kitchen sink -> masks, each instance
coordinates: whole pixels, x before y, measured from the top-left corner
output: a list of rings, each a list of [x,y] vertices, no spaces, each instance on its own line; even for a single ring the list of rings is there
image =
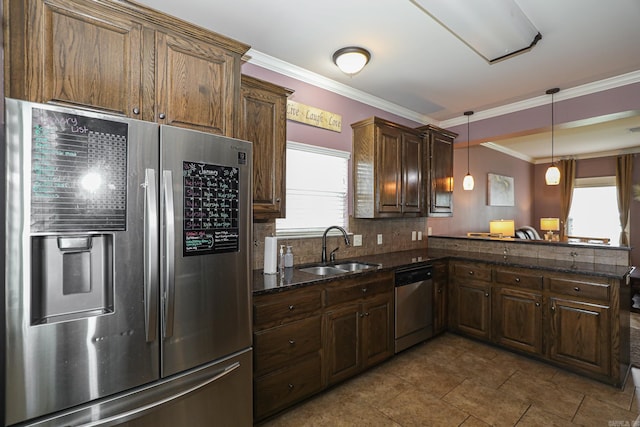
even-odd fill
[[[357,272],[363,270],[380,267],[376,264],[353,261],[343,261],[338,263],[329,265],[322,265],[312,266],[304,268],[300,268],[299,271],[313,274],[326,276],[327,275],[332,275],[350,272]]]
[[[377,268],[378,266],[377,264],[373,264],[358,262],[353,262],[345,262],[333,265],[335,266],[333,267],[351,272],[367,269],[373,268]]]
[[[305,272],[317,275],[332,275],[337,274],[344,273],[348,272],[348,270],[336,268],[331,266],[314,266],[312,267],[302,268],[298,270],[304,272]]]

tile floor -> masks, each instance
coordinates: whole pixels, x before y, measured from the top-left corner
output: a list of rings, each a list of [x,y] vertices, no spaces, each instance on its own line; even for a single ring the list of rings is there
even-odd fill
[[[606,385],[492,346],[447,333],[410,349],[373,369],[301,404],[264,425],[269,427],[290,426],[474,426],[586,426],[633,427],[639,413],[634,378],[640,394],[640,370],[634,369],[623,391]]]

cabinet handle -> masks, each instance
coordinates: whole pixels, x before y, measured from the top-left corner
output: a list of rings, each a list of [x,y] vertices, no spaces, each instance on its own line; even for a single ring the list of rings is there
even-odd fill
[[[290,390],[294,389],[294,385],[290,383],[288,385],[289,390]]]
[[[555,305],[552,305],[551,307],[551,311],[554,311],[555,313]]]
[[[442,293],[442,289],[440,287],[437,291],[438,293]]]
[[[165,119],[166,115],[165,117],[165,113],[159,113],[159,119]]]
[[[280,198],[276,198],[275,202],[276,200],[276,203],[280,203],[281,201],[281,199]]]
[[[367,288],[362,288],[362,292],[365,293],[367,292]]]
[[[288,339],[288,341],[290,345],[294,345],[295,344],[295,340],[290,339],[289,341]]]
[[[289,305],[288,307],[289,311],[291,311],[295,309],[294,305]]]
[[[516,277],[515,280],[516,283],[520,283],[521,279],[518,277]]]
[[[132,111],[133,111],[133,114],[138,115],[140,114],[140,109],[138,107],[134,107]]]
[[[363,313],[359,313],[359,317],[362,318],[364,317],[364,314]]]
[[[474,271],[469,271],[468,274],[470,275],[474,275]]]
[[[368,317],[369,315],[368,311],[367,313],[366,311],[364,315]]]
[[[535,305],[536,307],[540,307],[540,303],[538,302],[536,302]]]
[[[580,292],[581,289],[577,286],[573,288],[575,290],[573,291]]]
[[[485,297],[489,297],[489,293],[487,293],[489,292],[485,293],[484,297],[485,295]]]

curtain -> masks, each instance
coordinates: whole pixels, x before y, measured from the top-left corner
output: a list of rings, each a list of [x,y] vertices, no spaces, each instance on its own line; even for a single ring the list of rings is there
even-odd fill
[[[572,201],[573,192],[575,180],[575,159],[567,159],[559,161],[559,167],[561,174],[561,179],[560,183],[561,189],[560,222],[561,220],[560,239],[562,241],[566,241],[568,233],[567,227],[567,223]]]
[[[620,246],[629,246],[628,226],[630,213],[632,182],[633,156],[632,154],[622,155],[617,157],[616,172],[616,186],[620,225],[621,229],[620,238]]]

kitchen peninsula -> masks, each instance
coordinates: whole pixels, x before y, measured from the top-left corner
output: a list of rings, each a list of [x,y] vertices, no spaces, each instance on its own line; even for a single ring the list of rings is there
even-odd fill
[[[497,345],[618,387],[624,384],[629,368],[629,292],[628,277],[631,269],[625,262],[625,251],[618,248],[594,248],[589,245],[560,245],[550,252],[549,243],[526,243],[429,236],[429,248],[358,257],[356,261],[378,264],[377,268],[331,276],[319,276],[303,272],[300,265],[274,276],[263,275],[261,270],[254,270],[253,293],[255,362],[254,375],[255,419],[263,419],[393,356],[393,272],[398,268],[414,264],[434,264],[433,311],[435,333],[447,330]],[[277,347],[276,341],[261,338],[279,335],[287,348]],[[343,348],[348,341],[354,347],[347,351]],[[336,328],[336,319],[342,319],[341,329]],[[352,359],[335,357],[352,354]],[[335,305],[337,293],[343,297]],[[350,337],[335,335],[350,332]]]

